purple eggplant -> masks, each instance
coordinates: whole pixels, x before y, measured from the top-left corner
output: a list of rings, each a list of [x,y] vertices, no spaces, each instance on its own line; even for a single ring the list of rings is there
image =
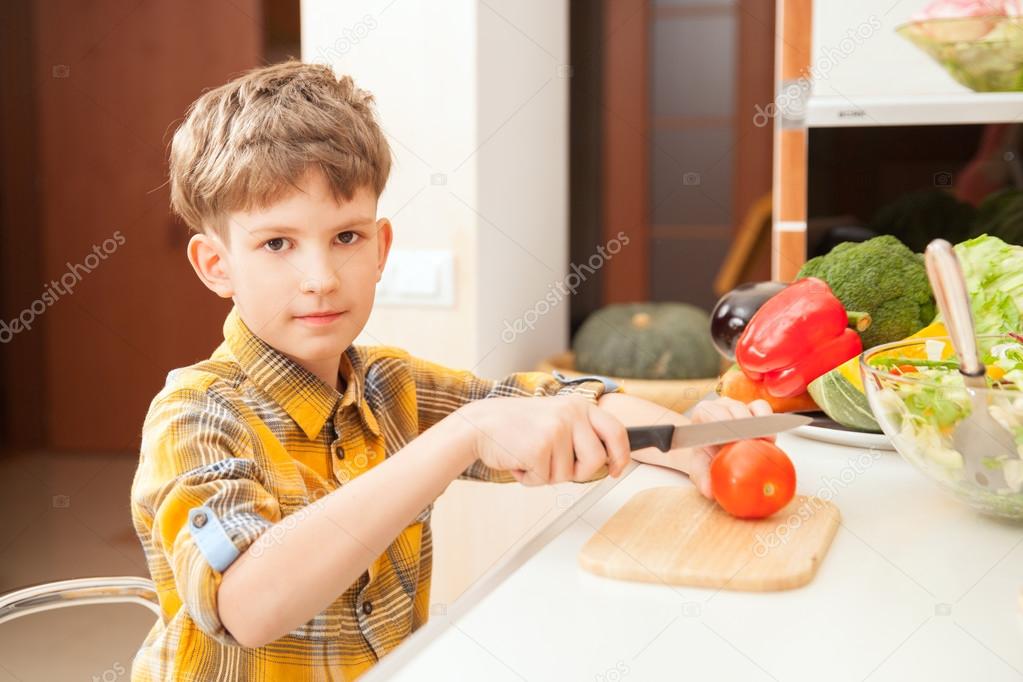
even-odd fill
[[[752,317],[766,301],[788,286],[786,283],[771,281],[742,284],[726,294],[718,301],[711,314],[711,334],[713,343],[719,353],[727,359],[733,361],[736,343]]]

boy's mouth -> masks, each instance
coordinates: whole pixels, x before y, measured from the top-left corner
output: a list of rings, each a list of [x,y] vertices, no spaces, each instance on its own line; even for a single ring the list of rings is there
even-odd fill
[[[295,316],[295,319],[306,324],[316,326],[320,326],[332,323],[341,317],[342,312],[327,311],[323,311],[300,316]]]

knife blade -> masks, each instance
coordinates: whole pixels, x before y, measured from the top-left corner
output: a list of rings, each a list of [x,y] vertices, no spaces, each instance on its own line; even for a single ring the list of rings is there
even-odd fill
[[[813,421],[812,417],[795,414],[782,413],[776,414],[721,421],[682,425],[665,424],[645,426],[635,426],[627,428],[630,450],[653,446],[663,451],[679,448],[701,447],[766,436],[771,435],[809,424]]]

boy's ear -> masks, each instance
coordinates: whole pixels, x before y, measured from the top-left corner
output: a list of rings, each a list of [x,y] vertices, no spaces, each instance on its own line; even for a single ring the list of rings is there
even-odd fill
[[[377,283],[381,280],[383,272],[392,243],[393,237],[392,227],[390,221],[386,218],[382,218],[377,221],[378,253],[378,268]]]
[[[195,234],[189,241],[187,248],[188,259],[196,273],[205,286],[222,298],[231,298],[234,294],[228,263],[222,255],[224,245],[219,239],[203,234]]]

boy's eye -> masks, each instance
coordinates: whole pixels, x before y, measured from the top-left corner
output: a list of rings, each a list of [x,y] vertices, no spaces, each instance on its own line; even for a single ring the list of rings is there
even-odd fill
[[[273,238],[264,243],[264,247],[268,250],[272,252],[277,252],[282,250],[286,244],[286,240],[283,238]]]
[[[338,238],[342,243],[347,244],[351,244],[355,242],[359,236],[357,233],[350,231],[339,233]]]

